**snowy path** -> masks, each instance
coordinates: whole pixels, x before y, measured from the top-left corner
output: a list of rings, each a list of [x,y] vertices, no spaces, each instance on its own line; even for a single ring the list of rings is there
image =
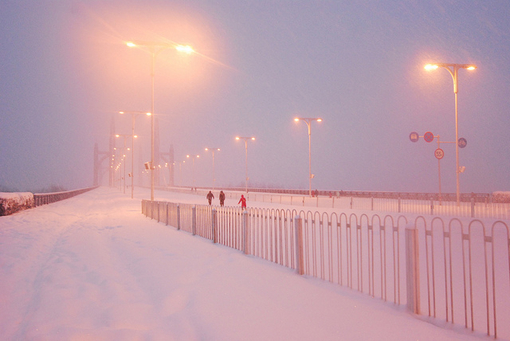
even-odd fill
[[[140,200],[134,200],[114,189],[100,188],[74,198],[0,218],[0,340],[473,340],[490,339],[451,325],[442,328],[425,322],[407,313],[403,309],[332,284],[296,275],[292,270],[238,252],[149,220],[140,213]],[[190,195],[167,193],[158,193],[158,197],[179,196],[182,202],[189,200]]]

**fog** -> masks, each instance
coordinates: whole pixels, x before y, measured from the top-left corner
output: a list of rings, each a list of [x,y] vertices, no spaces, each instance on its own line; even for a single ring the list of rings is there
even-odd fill
[[[395,1],[373,2],[192,0],[184,1],[40,1],[1,2],[0,7],[0,190],[36,191],[54,186],[73,189],[92,185],[94,146],[107,153],[112,123],[116,134],[131,134],[131,115],[119,115],[117,111],[151,111],[151,55],[145,47],[127,48],[126,41],[148,41],[191,45],[197,53],[187,55],[168,48],[157,54],[155,64],[155,116],[161,152],[167,153],[173,145],[176,165],[174,183],[191,186],[195,177],[196,186],[213,186],[212,155],[203,148],[222,148],[215,155],[216,186],[245,186],[245,144],[234,136],[254,136],[257,140],[248,142],[248,173],[250,185],[308,189],[308,140],[306,123],[293,121],[294,117],[321,117],[324,121],[311,123],[313,188],[328,190],[353,190],[438,192],[438,160],[433,156],[438,142],[411,142],[408,135],[414,131],[422,135],[429,130],[443,141],[455,141],[454,95],[452,77],[443,67],[429,73],[422,67],[429,62],[476,64],[476,71],[458,70],[459,135],[469,142],[460,152],[460,165],[467,168],[460,176],[461,192],[489,192],[509,189],[510,93],[510,3],[506,1],[447,1]],[[150,117],[137,116],[135,128],[135,179],[145,176],[139,171],[150,158]],[[441,161],[442,191],[455,192],[455,149],[453,143],[440,145],[446,154]],[[101,184],[108,185],[108,159],[102,165]],[[179,165],[190,154],[200,154],[193,169],[191,161]],[[123,145],[122,137],[117,139],[117,148]]]

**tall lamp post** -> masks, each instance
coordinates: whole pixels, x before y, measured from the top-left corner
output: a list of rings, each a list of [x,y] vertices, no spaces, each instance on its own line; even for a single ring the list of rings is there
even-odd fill
[[[131,137],[132,139],[132,147],[134,144],[134,139],[138,137],[137,136],[133,134],[134,135],[126,134],[116,134],[115,137],[120,138],[118,137],[123,137],[124,139],[124,143],[123,156],[123,160],[124,176],[123,174],[124,180],[124,187],[123,192],[125,195],[125,167],[125,159],[126,155],[124,153],[126,149],[126,138]],[[133,148],[131,148],[131,155],[132,161],[134,157],[133,151]],[[133,173],[131,173],[131,178],[133,178]],[[133,168],[133,162],[132,163],[132,170]],[[128,148],[127,148],[128,150],[130,149]],[[132,184],[133,186],[133,181]]]
[[[244,140],[245,144],[245,190],[247,194],[248,192],[248,188],[247,190],[248,184],[248,179],[249,181],[248,172],[248,140],[250,140],[254,141],[255,139],[255,137],[244,137],[238,136],[234,138],[237,140]]]
[[[144,115],[151,116],[151,112],[137,111],[119,111],[119,114],[123,115],[124,114],[131,114],[132,118],[132,136],[135,136],[135,121],[136,117],[140,115]],[[134,194],[134,139],[132,139],[132,145],[131,149],[132,153],[131,172],[131,197],[133,200]]]
[[[314,177],[311,171],[311,122],[314,121],[320,122],[323,120],[320,118],[304,118],[298,117],[293,120],[296,122],[302,121],[306,123],[308,128],[309,151],[309,195],[312,196],[312,178]]]
[[[460,206],[460,184],[459,175],[462,171],[459,162],[459,145],[458,122],[458,70],[461,69],[473,70],[476,69],[476,66],[471,64],[461,64],[439,63],[434,64],[428,64],[423,67],[427,70],[434,70],[440,67],[444,68],[449,72],[452,77],[453,81],[453,86],[455,101],[455,139],[456,161],[456,196],[457,206]]]
[[[192,160],[192,174],[193,188],[195,188],[195,158],[199,158],[201,156],[199,155],[186,155],[187,158],[191,158]]]
[[[206,147],[205,150],[205,151],[209,151],[209,149],[212,153],[212,160],[213,178],[213,191],[215,188],[215,180],[216,182],[215,173],[215,151],[220,151],[220,148],[210,148]]]
[[[155,157],[154,138],[154,97],[155,99],[154,90],[155,66],[155,60],[157,55],[164,50],[168,48],[175,48],[177,51],[182,52],[189,54],[195,51],[189,46],[155,42],[137,41],[135,42],[127,42],[126,45],[132,47],[143,46],[148,48],[151,55],[151,161],[150,165],[151,175],[151,201],[154,201],[154,171],[155,167],[154,162]]]

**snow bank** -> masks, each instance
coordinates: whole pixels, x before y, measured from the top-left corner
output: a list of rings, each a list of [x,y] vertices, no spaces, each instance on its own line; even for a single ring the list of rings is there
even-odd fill
[[[14,213],[18,211],[34,207],[34,195],[29,192],[15,192],[17,193],[0,192],[0,216],[9,215]]]

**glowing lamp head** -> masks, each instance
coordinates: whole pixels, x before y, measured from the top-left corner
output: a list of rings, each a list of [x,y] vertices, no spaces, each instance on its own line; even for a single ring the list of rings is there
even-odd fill
[[[178,45],[175,47],[177,51],[182,52],[188,54],[190,54],[194,52],[193,48],[191,46],[187,45]]]
[[[322,122],[322,120],[323,119],[319,118],[318,117],[317,122]]]
[[[434,64],[428,64],[424,66],[425,70],[429,70],[428,71],[434,70],[438,68],[438,65]]]
[[[296,122],[299,122],[299,118],[294,118],[295,123]]]
[[[252,138],[250,139],[254,141],[255,139],[255,137],[250,137]]]
[[[136,47],[136,44],[132,42],[128,42],[125,44],[129,47]]]
[[[117,137],[117,138],[121,136],[118,134],[116,134],[115,137]]]
[[[240,140],[240,137],[238,136],[235,137],[236,140]]]
[[[468,70],[475,70],[476,68],[476,66],[475,65],[471,65],[465,68]]]

